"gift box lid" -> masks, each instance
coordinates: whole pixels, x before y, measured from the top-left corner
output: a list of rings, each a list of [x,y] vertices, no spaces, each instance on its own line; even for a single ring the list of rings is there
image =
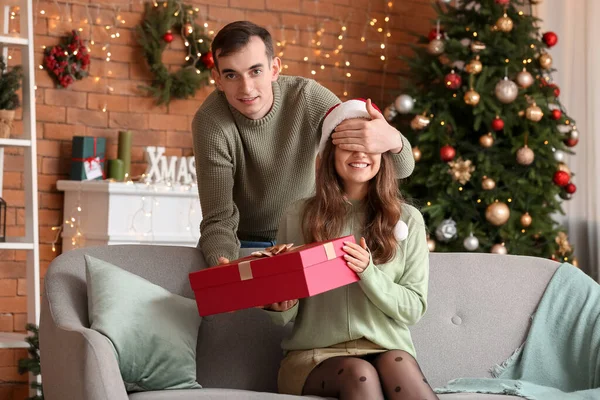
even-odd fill
[[[264,257],[250,256],[238,259],[228,264],[221,265],[190,273],[190,281],[193,290],[222,285],[242,280],[253,279],[295,271],[311,267],[336,258],[342,257],[345,253],[343,249],[344,242],[355,242],[354,236],[350,235],[336,239],[304,245],[271,257]]]

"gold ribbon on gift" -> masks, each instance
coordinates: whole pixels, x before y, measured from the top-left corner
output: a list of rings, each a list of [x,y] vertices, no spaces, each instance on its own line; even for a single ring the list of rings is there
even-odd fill
[[[238,264],[238,269],[241,281],[253,279],[253,275],[251,267],[251,261],[243,261]],[[323,247],[328,261],[336,258],[336,253],[333,244],[334,243],[328,242],[323,244]],[[258,251],[252,253],[252,256],[257,257],[271,257],[277,255],[267,251]],[[291,248],[291,244],[290,244],[288,248],[289,249]]]
[[[336,258],[336,254],[333,244],[334,243],[328,242],[323,245],[328,261]]]
[[[251,261],[243,261],[238,264],[238,268],[240,276],[241,281],[253,279],[253,276],[251,266]]]

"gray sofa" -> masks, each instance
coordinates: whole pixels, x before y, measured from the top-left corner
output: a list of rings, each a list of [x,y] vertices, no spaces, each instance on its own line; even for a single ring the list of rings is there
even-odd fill
[[[276,375],[281,357],[280,340],[290,329],[275,327],[261,310],[254,309],[208,317],[200,325],[197,349],[197,377],[204,389],[129,393],[125,391],[115,356],[107,339],[99,333],[90,329],[88,320],[84,253],[108,261],[165,288],[169,291],[193,298],[188,279],[188,273],[204,267],[203,255],[196,248],[130,245],[78,249],[61,255],[52,262],[46,275],[40,327],[41,364],[45,400],[146,400],[289,399],[301,397],[276,395]],[[429,309],[424,318],[411,329],[422,369],[433,387],[441,387],[450,379],[461,377],[488,377],[490,367],[505,360],[525,339],[532,315],[549,281],[559,264],[550,260],[520,256],[458,253],[431,253],[430,268]],[[513,400],[519,397],[479,394],[440,394],[442,400]]]

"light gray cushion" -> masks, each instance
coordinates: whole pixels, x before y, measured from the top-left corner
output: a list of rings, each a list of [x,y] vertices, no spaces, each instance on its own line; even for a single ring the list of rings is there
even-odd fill
[[[204,318],[199,330],[199,338],[197,352],[197,369],[198,381],[204,388],[223,388],[251,390],[261,392],[277,392],[277,376],[280,362],[283,357],[283,352],[281,348],[281,341],[291,331],[291,326],[281,327],[274,325],[267,314],[263,311],[258,309],[248,309],[235,312],[209,316]]]
[[[531,318],[548,283],[559,264],[549,259],[508,255],[459,253],[431,253],[430,258],[430,276],[428,309],[422,320],[410,328],[419,362],[424,373],[433,387],[442,387],[451,379],[466,377],[490,377],[489,370],[492,366],[507,359],[525,340]]]
[[[89,316],[91,328],[105,335],[111,342],[114,348],[123,380],[128,391],[172,389],[186,389],[201,388],[196,381],[195,364],[195,351],[200,318],[194,301],[175,294],[138,276],[102,260],[86,255],[88,299]]]

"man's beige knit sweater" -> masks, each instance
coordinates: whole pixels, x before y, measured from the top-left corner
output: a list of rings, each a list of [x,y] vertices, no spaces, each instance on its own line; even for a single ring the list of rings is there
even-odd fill
[[[248,119],[228,104],[224,94],[216,90],[209,96],[195,115],[192,125],[199,195],[202,213],[200,245],[208,265],[216,265],[220,256],[233,260],[239,257],[239,240],[251,240],[266,241],[275,239],[279,221],[285,209],[297,200],[311,195],[314,190],[315,157],[321,133],[321,121],[327,110],[340,101],[333,93],[313,80],[300,77],[281,76],[273,83],[274,103],[268,114],[259,120]],[[415,167],[410,143],[403,136],[403,148],[394,158],[398,178],[404,178],[410,175]]]

